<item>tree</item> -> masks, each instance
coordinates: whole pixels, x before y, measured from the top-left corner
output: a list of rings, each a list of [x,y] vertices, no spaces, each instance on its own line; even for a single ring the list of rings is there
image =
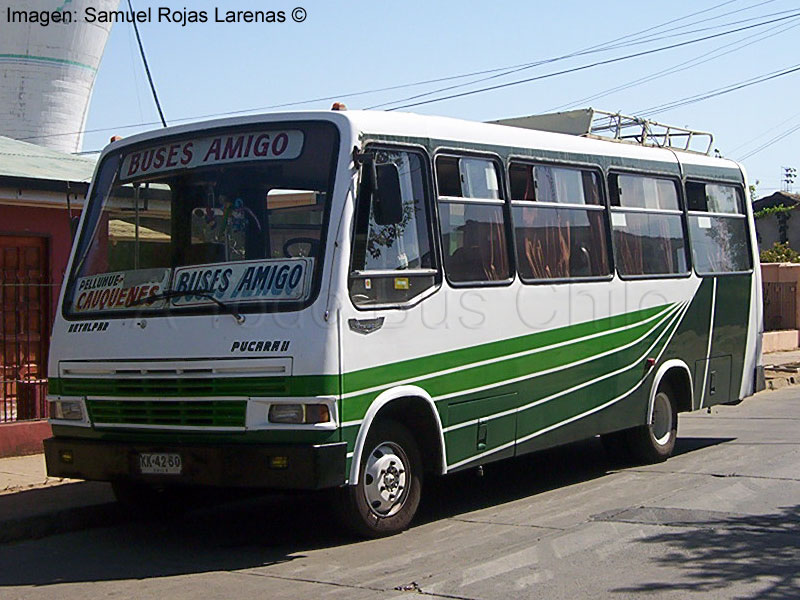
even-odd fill
[[[752,204],[753,201],[754,203],[757,198],[757,185],[761,184],[760,183],[760,182],[761,181],[757,180],[752,184],[750,184],[748,188],[749,190],[750,200]]]

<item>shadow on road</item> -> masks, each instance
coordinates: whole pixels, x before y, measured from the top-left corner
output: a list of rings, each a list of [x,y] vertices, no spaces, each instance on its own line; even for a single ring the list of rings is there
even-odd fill
[[[229,570],[234,571],[302,559],[308,551],[357,543],[380,544],[384,542],[359,542],[342,534],[334,522],[327,494],[319,493],[249,497],[192,511],[173,520],[150,519],[147,515],[109,527],[50,537],[42,540],[0,546],[0,586],[45,585],[59,583],[139,579]],[[608,460],[598,439],[593,439],[486,466],[482,478],[473,470],[442,478],[428,478],[415,526],[532,496],[550,490],[599,478],[621,466]],[[685,454],[725,442],[731,438],[679,438],[675,453]]]
[[[517,458],[486,465],[482,478],[474,469],[426,482],[426,489],[416,522],[420,523],[451,517],[535,495],[551,490],[602,477],[612,471],[635,465],[622,459],[608,457],[598,437]],[[685,437],[677,440],[673,456],[686,454],[730,441],[735,438]]]
[[[708,593],[728,589],[739,589],[751,583],[759,588],[750,598],[796,600],[800,595],[800,505],[782,508],[778,513],[754,516],[719,516],[689,523],[673,522],[662,523],[671,527],[670,531],[640,539],[641,543],[663,545],[667,550],[662,557],[654,559],[661,566],[680,570],[684,576],[678,581],[645,582],[634,587],[620,588],[612,591],[635,596],[668,592],[695,592]]]

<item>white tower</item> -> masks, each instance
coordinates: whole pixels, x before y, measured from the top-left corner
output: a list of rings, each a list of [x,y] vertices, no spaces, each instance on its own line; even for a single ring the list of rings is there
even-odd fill
[[[0,0],[0,131],[0,135],[37,144],[65,152],[76,152],[80,150],[85,125],[90,98],[96,75],[111,27],[110,23],[85,23],[84,10],[88,5],[100,10],[115,10],[120,0]],[[8,23],[10,14],[22,11],[30,15],[31,11],[57,11],[72,22],[50,22],[46,27],[39,22],[19,22],[17,18]]]

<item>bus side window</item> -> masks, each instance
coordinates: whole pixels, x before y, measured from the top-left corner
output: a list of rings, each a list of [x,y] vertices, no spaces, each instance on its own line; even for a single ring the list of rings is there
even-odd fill
[[[429,214],[425,157],[418,152],[393,149],[379,149],[374,151],[376,166],[392,164],[398,171],[402,204],[402,217],[398,223],[379,224],[375,211],[375,201],[370,195],[368,189],[361,189],[357,202],[349,290],[351,299],[357,307],[368,307],[406,303],[435,285],[438,273],[431,241],[431,224]]]
[[[440,230],[443,248],[445,272],[450,283],[502,283],[511,278],[508,248],[506,237],[505,203],[501,196],[498,169],[494,161],[484,158],[445,156],[439,156],[436,160]]]
[[[749,271],[752,267],[752,259],[748,236],[747,221],[742,190],[734,185],[688,181],[686,185],[690,242],[695,270],[701,275]]]
[[[681,210],[676,181],[670,178],[632,174],[610,174],[609,179],[611,202],[611,221],[616,265],[621,276],[682,275],[689,273]]]
[[[607,277],[611,274],[606,233],[606,210],[601,197],[599,171],[558,166],[512,163],[509,168],[512,204],[512,217],[514,222],[518,268],[522,281]]]

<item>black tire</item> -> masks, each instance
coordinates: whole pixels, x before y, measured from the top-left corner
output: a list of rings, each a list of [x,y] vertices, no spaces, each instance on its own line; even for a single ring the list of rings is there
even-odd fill
[[[408,429],[400,423],[387,419],[374,423],[367,436],[361,459],[358,482],[354,485],[350,485],[338,490],[337,507],[340,519],[348,530],[362,537],[375,538],[397,534],[409,526],[419,506],[422,487],[422,463],[417,444]]]
[[[677,426],[678,416],[677,403],[674,394],[669,386],[662,384],[659,388],[655,397],[651,422],[627,431],[628,444],[631,453],[638,461],[649,464],[662,462],[669,458],[673,452],[677,436]]]
[[[111,483],[114,495],[118,503],[123,510],[134,515],[146,517],[163,518],[176,516],[186,511],[191,503],[189,488],[177,487],[157,487],[144,483],[132,481],[115,481]]]

